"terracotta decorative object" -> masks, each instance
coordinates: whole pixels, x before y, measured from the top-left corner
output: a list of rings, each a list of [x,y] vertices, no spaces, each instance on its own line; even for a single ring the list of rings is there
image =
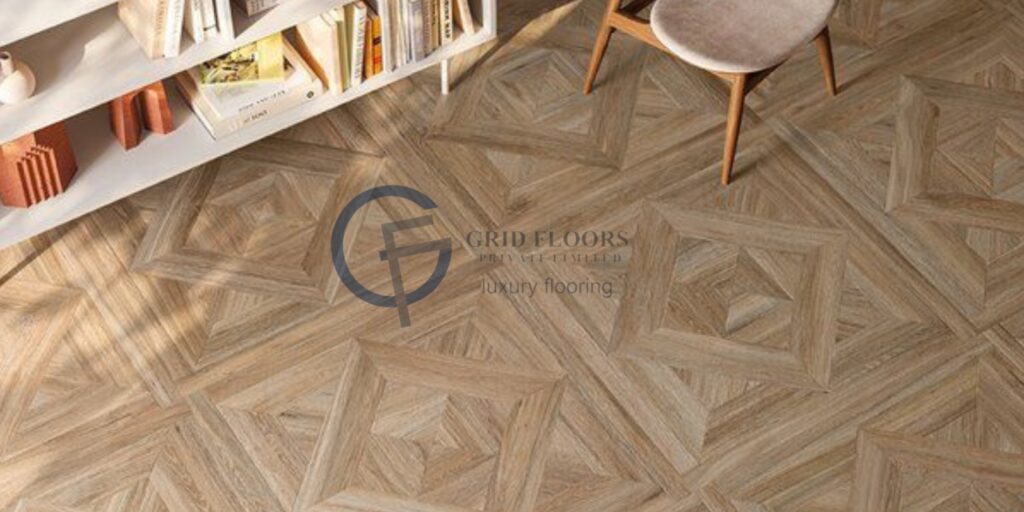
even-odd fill
[[[11,207],[27,207],[52,197],[64,191],[77,171],[77,164],[62,121],[50,126],[0,145],[0,200],[5,205]]]
[[[35,90],[36,82],[33,72],[25,63],[15,60],[9,52],[0,52],[0,103],[9,104],[17,103],[31,97]]]
[[[111,126],[115,135],[125,149],[130,150],[139,144],[143,126],[150,132],[162,134],[170,133],[174,129],[172,116],[168,102],[166,92],[162,82],[158,81],[111,101],[109,105],[111,116]]]

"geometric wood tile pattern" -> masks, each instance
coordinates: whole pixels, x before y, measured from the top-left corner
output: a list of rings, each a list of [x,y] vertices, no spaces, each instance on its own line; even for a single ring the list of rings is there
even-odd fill
[[[198,511],[527,512],[1024,511],[1024,52],[1024,3],[1017,0],[841,0],[832,27],[842,94],[826,98],[813,51],[798,53],[751,94],[733,183],[725,189],[716,182],[728,89],[713,77],[625,39],[614,39],[592,96],[578,93],[604,1],[527,0],[500,4],[501,39],[451,62],[458,84],[447,98],[437,93],[437,71],[431,69],[0,253],[0,512]],[[401,244],[451,239],[450,271],[433,294],[409,306],[412,326],[402,328],[393,309],[375,307],[353,297],[335,276],[328,243],[339,210],[358,193],[384,183],[420,189],[437,203],[430,227],[395,234]],[[408,201],[391,198],[361,208],[345,238],[346,259],[367,288],[391,293],[380,226],[424,214]],[[466,233],[482,230],[623,232],[629,245],[580,249],[539,247],[493,250],[466,243]],[[484,285],[545,281],[608,283],[600,293],[492,294]],[[408,290],[424,282],[437,257],[420,253],[400,263]]]
[[[757,218],[689,211],[662,204],[652,204],[642,214],[633,248],[638,257],[632,258],[612,341],[612,350],[618,354],[652,358],[692,368],[713,368],[761,380],[774,380],[800,387],[827,388],[836,328],[836,317],[846,249],[844,233],[764,221]]]

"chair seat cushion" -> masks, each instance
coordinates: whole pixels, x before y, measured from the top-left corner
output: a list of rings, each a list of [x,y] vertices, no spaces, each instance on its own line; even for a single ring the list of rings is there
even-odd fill
[[[706,70],[730,73],[749,73],[769,68],[783,62],[798,48],[812,41],[826,26],[836,4],[836,0],[656,0],[651,13],[651,26],[655,35],[668,49],[687,62]]]

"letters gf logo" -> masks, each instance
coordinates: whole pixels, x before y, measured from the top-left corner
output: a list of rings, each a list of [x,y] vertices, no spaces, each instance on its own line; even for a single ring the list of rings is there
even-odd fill
[[[388,264],[394,295],[382,295],[368,289],[360,283],[352,273],[345,259],[344,237],[351,221],[362,207],[381,198],[392,197],[402,198],[413,202],[425,211],[438,208],[434,201],[421,192],[404,186],[390,185],[374,188],[361,193],[350,201],[341,212],[334,226],[331,243],[333,264],[340,279],[351,292],[364,301],[378,306],[397,308],[401,326],[406,327],[411,324],[408,306],[424,298],[436,289],[447,272],[451,259],[451,240],[447,238],[401,246],[396,245],[395,234],[402,231],[425,227],[433,224],[432,214],[386,223],[381,226],[385,248],[379,252],[379,258]],[[403,257],[429,252],[438,252],[438,258],[432,273],[424,283],[411,292],[405,290],[400,262]]]

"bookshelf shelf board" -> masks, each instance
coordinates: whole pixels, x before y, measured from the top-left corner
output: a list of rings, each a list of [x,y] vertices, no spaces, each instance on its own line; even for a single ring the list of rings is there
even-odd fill
[[[118,18],[115,5],[111,5],[15,43],[9,48],[15,58],[23,60],[31,66],[37,78],[37,91],[33,97],[19,104],[0,106],[0,142],[7,141],[83,112],[130,91],[164,78],[271,34],[284,30],[339,5],[339,0],[292,0],[283,3],[263,13],[248,18],[237,7],[233,11],[235,38],[216,37],[196,46],[187,35],[182,38],[182,51],[178,57],[152,60],[146,57],[137,43]],[[51,4],[58,0],[44,0]]]
[[[7,46],[11,43],[65,23],[103,8],[118,3],[116,0],[0,0],[0,13],[5,13],[0,19],[0,47]]]
[[[0,248],[9,246],[74,219],[291,126],[437,64],[443,60],[494,39],[494,32],[480,31],[472,36],[462,35],[456,41],[436,51],[424,60],[373,78],[341,94],[324,93],[321,97],[217,140],[212,138],[175,89],[169,96],[177,129],[166,135],[145,134],[142,143],[131,151],[123,151],[110,131],[108,113],[105,107],[92,109],[66,122],[80,169],[65,193],[27,209],[0,208]]]

